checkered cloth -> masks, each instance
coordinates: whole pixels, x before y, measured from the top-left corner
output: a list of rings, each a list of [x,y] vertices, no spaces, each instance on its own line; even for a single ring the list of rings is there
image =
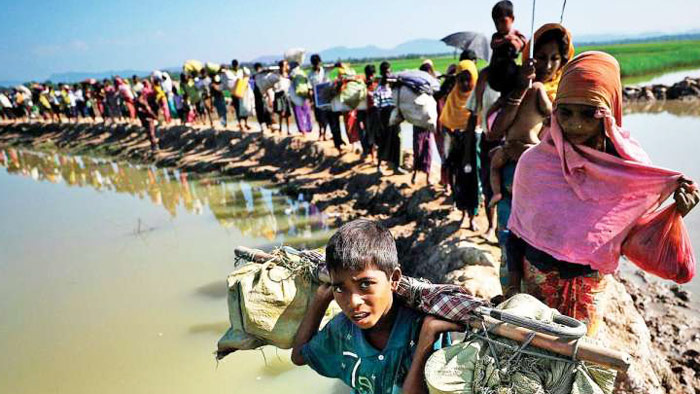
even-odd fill
[[[462,287],[457,285],[441,284],[432,284],[428,282],[404,276],[403,275],[395,293],[406,302],[408,306],[421,312],[433,315],[446,320],[462,323],[467,323],[473,315],[473,312],[477,307],[488,304],[486,301],[476,298],[471,295]]]

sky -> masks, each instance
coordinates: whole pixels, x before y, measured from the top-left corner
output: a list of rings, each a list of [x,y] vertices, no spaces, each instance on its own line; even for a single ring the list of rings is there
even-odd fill
[[[286,48],[303,47],[312,52],[336,46],[355,47],[369,45],[390,48],[408,40],[422,38],[439,38],[457,31],[478,31],[490,35],[494,30],[489,11],[496,1],[484,0],[378,0],[370,1],[276,0],[272,1],[222,0],[117,0],[36,0],[32,1],[0,0],[0,81],[21,80],[43,80],[53,73],[73,71],[144,70],[178,66],[190,58],[224,63],[236,58],[245,61],[263,55],[282,54]],[[679,32],[700,28],[700,0],[567,0],[564,23],[572,32],[575,40],[578,35],[656,32]],[[536,25],[559,20],[563,0],[538,0],[535,17]],[[514,0],[516,27],[529,36],[532,0]]]

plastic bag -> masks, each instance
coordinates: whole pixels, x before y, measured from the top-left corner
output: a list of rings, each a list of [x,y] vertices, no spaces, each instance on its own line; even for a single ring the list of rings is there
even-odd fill
[[[694,276],[696,263],[693,248],[681,216],[674,203],[666,208],[653,213],[640,219],[631,230],[622,246],[621,253],[640,268],[659,277],[672,280],[680,284],[689,282]]]

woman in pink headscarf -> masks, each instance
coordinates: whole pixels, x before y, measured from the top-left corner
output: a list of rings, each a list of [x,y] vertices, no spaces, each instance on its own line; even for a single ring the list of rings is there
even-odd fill
[[[589,335],[595,334],[600,318],[601,296],[605,288],[607,275],[617,270],[622,246],[636,223],[658,208],[667,197],[674,195],[678,212],[683,216],[698,204],[700,195],[694,183],[676,172],[652,166],[648,157],[641,147],[622,126],[622,103],[619,65],[613,57],[601,52],[584,52],[566,64],[559,86],[549,127],[544,130],[542,142],[525,152],[519,160],[514,179],[512,210],[508,226],[512,233],[507,245],[510,283],[509,292],[515,292],[522,288],[562,313],[587,322]]]

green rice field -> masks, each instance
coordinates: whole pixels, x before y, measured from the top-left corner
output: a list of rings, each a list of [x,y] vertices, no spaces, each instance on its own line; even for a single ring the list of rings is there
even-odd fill
[[[694,66],[700,66],[700,40],[685,40],[681,41],[665,41],[638,43],[604,45],[596,46],[585,46],[577,48],[576,53],[591,50],[596,50],[606,52],[616,57],[620,64],[622,77],[626,78],[651,74],[668,71],[673,69],[686,68]],[[424,58],[431,58],[437,71],[443,72],[451,64],[457,62],[457,58],[452,55],[446,56],[432,56],[390,60],[394,71],[418,68]],[[364,66],[367,62],[352,65],[358,73],[362,73]],[[482,67],[487,63],[480,60],[477,66]],[[375,60],[374,64],[378,67],[381,60]]]

